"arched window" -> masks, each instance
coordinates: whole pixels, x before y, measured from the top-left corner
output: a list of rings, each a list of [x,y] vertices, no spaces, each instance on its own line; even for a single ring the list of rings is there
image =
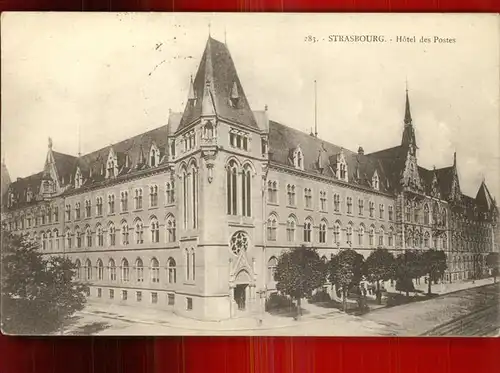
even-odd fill
[[[143,282],[144,280],[144,269],[143,262],[141,258],[137,258],[135,263],[136,279],[137,282]]]
[[[193,164],[191,167],[191,175],[190,173],[191,181],[191,195],[192,225],[193,228],[197,228],[198,218],[198,171],[197,166]]]
[[[409,201],[408,201],[406,205],[406,207],[405,212],[406,210],[405,216],[405,220],[408,222],[412,221],[411,220],[411,205]]]
[[[348,244],[352,244],[352,237],[353,233],[352,224],[350,223],[346,228],[346,243]]]
[[[129,264],[127,259],[125,258],[123,258],[121,264],[121,278],[123,282],[128,282],[130,277],[129,275],[130,273]]]
[[[139,219],[138,219],[135,224],[135,234],[136,242],[137,244],[141,244],[144,242],[143,238],[144,230],[142,221]]]
[[[445,208],[443,208],[442,211],[442,223],[445,227],[447,224],[447,212]]]
[[[85,263],[85,277],[87,281],[93,280],[92,279],[92,267],[90,259],[87,259]]]
[[[447,250],[448,246],[447,235],[445,234],[443,234],[442,240],[442,244],[443,250]]]
[[[158,186],[156,185],[152,185],[154,186],[150,186],[150,207],[154,207],[158,206]]]
[[[295,238],[296,222],[295,218],[293,216],[289,216],[287,220],[287,242],[295,242]]]
[[[150,267],[151,275],[151,281],[154,283],[159,283],[160,279],[159,268],[159,263],[157,259],[155,258],[154,257],[151,261]]]
[[[379,190],[379,178],[377,173],[375,170],[375,172],[372,179],[372,185],[374,189]]]
[[[110,281],[116,281],[117,277],[115,261],[112,259],[110,259],[108,263],[108,265],[109,277]]]
[[[183,225],[184,229],[187,229],[188,221],[188,193],[189,181],[187,169],[184,167],[182,171],[182,202],[183,200],[182,217]]]
[[[169,258],[167,262],[167,271],[168,283],[171,284],[175,284],[176,282],[176,263],[174,259],[173,258]]]
[[[160,242],[159,241],[159,224],[157,219],[156,218],[152,218],[150,222],[151,238],[151,242],[156,243]]]
[[[102,216],[103,212],[103,201],[102,197],[97,197],[96,202],[96,216]]]
[[[379,230],[379,234],[378,245],[379,247],[383,247],[384,245],[384,233],[385,235],[384,229],[382,226]]]
[[[268,241],[276,241],[277,237],[277,220],[276,216],[273,214],[268,217],[267,224],[267,237]]]
[[[171,204],[174,203],[175,199],[174,185],[174,181],[172,180],[171,182],[167,182],[166,185],[166,202],[167,204]]]
[[[335,212],[339,212],[340,210],[340,195],[338,194],[334,194],[334,210]]]
[[[87,226],[85,231],[86,239],[86,243],[87,247],[92,247],[92,234],[91,230],[89,226]]]
[[[59,250],[60,249],[60,245],[59,242],[60,242],[59,238],[59,234],[57,229],[54,229],[53,233],[54,245],[55,250]]]
[[[251,191],[251,169],[247,164],[243,169],[241,176],[242,204],[242,212],[243,216],[251,216],[251,202],[252,198]]]
[[[42,250],[46,250],[47,248],[47,235],[44,231],[42,234]]]
[[[226,168],[226,180],[227,188],[226,192],[227,198],[227,215],[237,215],[237,174],[238,170],[237,165],[235,161],[231,160]]]
[[[176,240],[176,223],[175,218],[173,215],[169,215],[166,220],[166,230],[167,242],[175,242]]]
[[[271,203],[278,203],[278,185],[276,181],[269,180],[268,183],[267,187],[268,189],[268,201]]]
[[[71,232],[69,228],[67,228],[66,231],[65,235],[66,247],[67,249],[71,249],[72,247],[72,241]]]
[[[375,229],[372,225],[370,228],[369,235],[369,245],[372,246],[374,245]]]
[[[300,146],[296,146],[298,147],[294,150],[294,157],[293,155],[294,165],[295,167],[302,170],[304,169],[304,157],[301,149]]]
[[[421,237],[421,233],[417,231],[415,231],[413,237],[413,243],[414,247],[418,247],[422,245],[420,245]]]
[[[424,237],[424,247],[427,248],[429,247],[429,241],[430,237],[429,232],[425,232]]]
[[[76,236],[76,244],[77,248],[81,248],[82,246],[82,233],[81,233],[79,228],[77,227],[75,228]]]
[[[96,228],[97,244],[100,248],[101,247],[104,245],[104,237],[103,230],[101,225],[98,225]]]
[[[288,206],[294,206],[296,205],[295,192],[295,185],[292,185],[288,184],[287,187],[287,198]]]
[[[193,248],[189,249],[186,249],[185,253],[186,257],[186,277],[187,281],[194,281],[195,279],[195,267],[196,269],[195,260],[195,253]]]
[[[323,220],[323,221],[320,222],[319,231],[319,242],[322,243],[326,243],[327,227],[327,222]]]
[[[121,198],[120,202],[121,204],[121,208],[122,212],[124,212],[128,211],[128,191],[122,191],[121,194]]]
[[[358,232],[358,244],[359,246],[363,246],[364,242],[364,226],[361,225]]]
[[[374,216],[375,203],[372,201],[369,202],[369,203],[369,215],[372,219]]]
[[[48,230],[47,235],[48,249],[51,250],[53,249],[53,238],[52,233],[53,232],[49,231]]]
[[[425,204],[424,207],[424,224],[427,225],[429,224],[430,217],[429,214],[429,208],[427,204]]]
[[[391,227],[388,233],[388,246],[391,247],[394,245],[394,231],[393,227]]]
[[[90,200],[86,200],[85,203],[85,217],[87,218],[91,217],[91,202]]]
[[[418,224],[420,223],[419,209],[417,205],[415,205],[414,208],[414,222]]]
[[[310,218],[307,218],[304,223],[303,232],[303,238],[304,242],[311,242],[312,236],[312,229],[313,227],[312,222]]]
[[[433,235],[433,247],[434,249],[438,249],[438,237],[437,235]]]
[[[110,246],[114,246],[116,243],[116,230],[114,225],[111,221],[108,225],[108,229],[109,243]],[[122,229],[125,229],[125,226],[122,226]],[[127,229],[128,232],[128,226],[126,229]],[[128,241],[128,236],[127,239]]]
[[[109,195],[108,196],[108,214],[114,214],[115,212],[115,195],[113,194]]]
[[[135,209],[142,209],[142,201],[143,193],[142,189],[135,189],[135,198],[134,196],[135,204]]]
[[[81,263],[79,259],[76,259],[75,264],[75,269],[76,271],[75,275],[76,279],[80,279],[81,277]]]
[[[353,205],[352,201],[352,197],[347,197],[346,200],[347,212],[348,214],[352,214],[352,205]]]
[[[268,267],[268,282],[276,281],[275,280],[275,278],[276,268],[278,264],[278,261],[276,257],[273,256],[269,259],[267,269]]]
[[[434,203],[433,208],[432,214],[433,224],[439,224],[439,208],[437,203]]]
[[[341,231],[341,225],[339,221],[336,221],[333,227],[333,239],[335,244],[339,244],[341,239],[340,233]]]
[[[413,231],[409,230],[405,232],[405,238],[406,246],[409,247],[412,245],[412,239],[413,237],[412,232]]]
[[[97,268],[97,279],[99,280],[103,280],[104,276],[104,268],[103,263],[101,259],[98,259],[96,266]]]

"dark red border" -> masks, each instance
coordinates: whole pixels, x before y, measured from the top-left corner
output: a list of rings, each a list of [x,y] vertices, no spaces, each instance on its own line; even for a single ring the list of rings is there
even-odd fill
[[[29,373],[130,372],[136,373],[155,372],[202,373],[273,373],[277,372],[294,373],[325,372],[382,373],[432,373],[436,372],[465,373],[478,373],[497,372],[500,366],[500,339],[434,338],[271,338],[218,337],[126,338],[28,338],[0,336],[0,373]],[[0,10],[33,11],[268,11],[296,12],[335,11],[379,12],[386,11],[415,12],[500,12],[500,0],[356,0],[339,1],[287,0],[120,0],[9,0],[0,0]]]

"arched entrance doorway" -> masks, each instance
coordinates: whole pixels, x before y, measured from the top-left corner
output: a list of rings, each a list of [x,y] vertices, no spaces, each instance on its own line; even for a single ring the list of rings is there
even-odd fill
[[[236,311],[240,312],[244,312],[248,310],[248,303],[250,299],[251,294],[250,293],[250,288],[251,278],[249,274],[246,270],[240,270],[236,276],[234,282],[233,294],[233,298],[236,304]]]

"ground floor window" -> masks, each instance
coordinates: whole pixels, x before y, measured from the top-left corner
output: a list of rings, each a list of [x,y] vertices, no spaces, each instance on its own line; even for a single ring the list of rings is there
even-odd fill
[[[114,291],[115,290],[111,289],[109,291],[109,297],[110,299],[114,299]]]
[[[137,291],[136,294],[136,299],[138,302],[142,301],[142,293],[141,291]]]
[[[167,295],[167,299],[168,305],[169,305],[173,306],[175,303],[175,294],[169,294]]]
[[[128,292],[125,290],[123,290],[122,293],[122,300],[126,301],[128,298]]]
[[[193,308],[193,302],[191,297],[188,297],[186,298],[187,302],[186,306],[187,310],[192,310]]]
[[[102,290],[103,289],[99,288],[97,290],[97,297],[100,298],[102,297]]]
[[[152,292],[151,295],[151,301],[154,305],[155,304],[158,302],[158,296],[157,292]]]

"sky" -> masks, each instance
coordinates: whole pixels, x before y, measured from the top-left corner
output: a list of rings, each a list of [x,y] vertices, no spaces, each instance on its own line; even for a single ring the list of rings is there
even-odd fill
[[[47,151],[48,137],[52,137],[54,151],[77,155],[79,147],[84,154],[168,123],[169,110],[182,112],[187,97],[190,75],[195,75],[208,35],[226,43],[234,60],[247,97],[253,110],[262,110],[268,104],[269,118],[306,132],[314,125],[315,109],[314,80],[317,81],[317,118],[319,137],[354,151],[361,145],[367,153],[399,145],[403,128],[405,89],[407,84],[419,151],[419,165],[429,168],[450,166],[456,150],[462,191],[474,197],[483,177],[493,195],[500,200],[499,41],[498,17],[494,15],[422,14],[276,14],[46,13],[3,13],[1,23],[1,151],[13,180],[42,170]],[[328,37],[335,34],[350,35],[383,35],[386,43],[332,43]],[[420,37],[455,40],[447,43],[419,43]],[[415,37],[415,42],[395,42],[398,36]],[[306,42],[308,35],[316,37],[317,43]]]

